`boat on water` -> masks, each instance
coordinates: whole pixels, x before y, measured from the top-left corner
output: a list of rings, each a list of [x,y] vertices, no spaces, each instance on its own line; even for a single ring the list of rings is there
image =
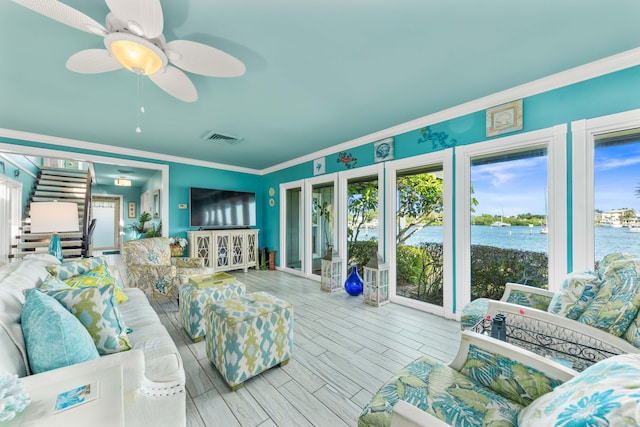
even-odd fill
[[[548,227],[545,225],[543,225],[540,230],[540,234],[548,234]]]
[[[639,233],[640,233],[640,225],[633,225],[628,228],[628,232]]]
[[[491,227],[510,227],[511,225],[511,224],[503,222],[504,221],[497,221],[493,223],[492,222]]]

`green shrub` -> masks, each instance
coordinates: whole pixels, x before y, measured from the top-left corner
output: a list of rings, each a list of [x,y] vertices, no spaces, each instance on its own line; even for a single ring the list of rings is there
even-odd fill
[[[363,268],[369,261],[373,257],[377,256],[378,246],[377,240],[369,240],[367,241],[360,241],[348,242],[347,246],[348,250],[348,266],[357,265],[359,274],[363,277]]]
[[[422,255],[420,250],[414,246],[406,245],[398,245],[396,254],[397,274],[397,282],[399,286],[415,284],[419,279],[422,267]]]

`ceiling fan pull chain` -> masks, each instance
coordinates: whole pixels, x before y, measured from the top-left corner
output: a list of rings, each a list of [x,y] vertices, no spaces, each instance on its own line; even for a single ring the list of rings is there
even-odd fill
[[[136,133],[140,134],[142,132],[140,124],[141,116],[145,111],[142,98],[143,86],[143,75],[138,74],[137,79],[137,93],[138,103],[139,107],[137,113],[137,122]]]

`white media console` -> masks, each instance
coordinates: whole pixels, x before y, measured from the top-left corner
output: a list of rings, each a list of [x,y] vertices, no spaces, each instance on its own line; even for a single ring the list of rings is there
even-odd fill
[[[213,268],[216,272],[230,270],[243,269],[246,273],[249,267],[258,267],[258,229],[222,229],[218,230],[191,231],[187,233],[189,242],[189,257],[199,257],[205,259],[205,266]]]

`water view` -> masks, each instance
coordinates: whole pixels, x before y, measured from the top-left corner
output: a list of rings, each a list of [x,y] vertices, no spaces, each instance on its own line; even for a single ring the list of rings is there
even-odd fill
[[[495,227],[472,225],[471,230],[472,244],[491,246],[510,249],[524,250],[538,252],[547,252],[548,244],[548,235],[540,233],[540,227],[536,226],[532,227],[525,226]],[[604,255],[615,252],[622,252],[640,255],[640,233],[629,232],[627,228],[595,227],[595,239],[596,243],[595,254],[596,261],[601,259]],[[443,226],[429,226],[421,230],[408,239],[406,244],[416,246],[423,242],[442,242]],[[377,239],[378,228],[369,228],[361,231],[358,240]]]

